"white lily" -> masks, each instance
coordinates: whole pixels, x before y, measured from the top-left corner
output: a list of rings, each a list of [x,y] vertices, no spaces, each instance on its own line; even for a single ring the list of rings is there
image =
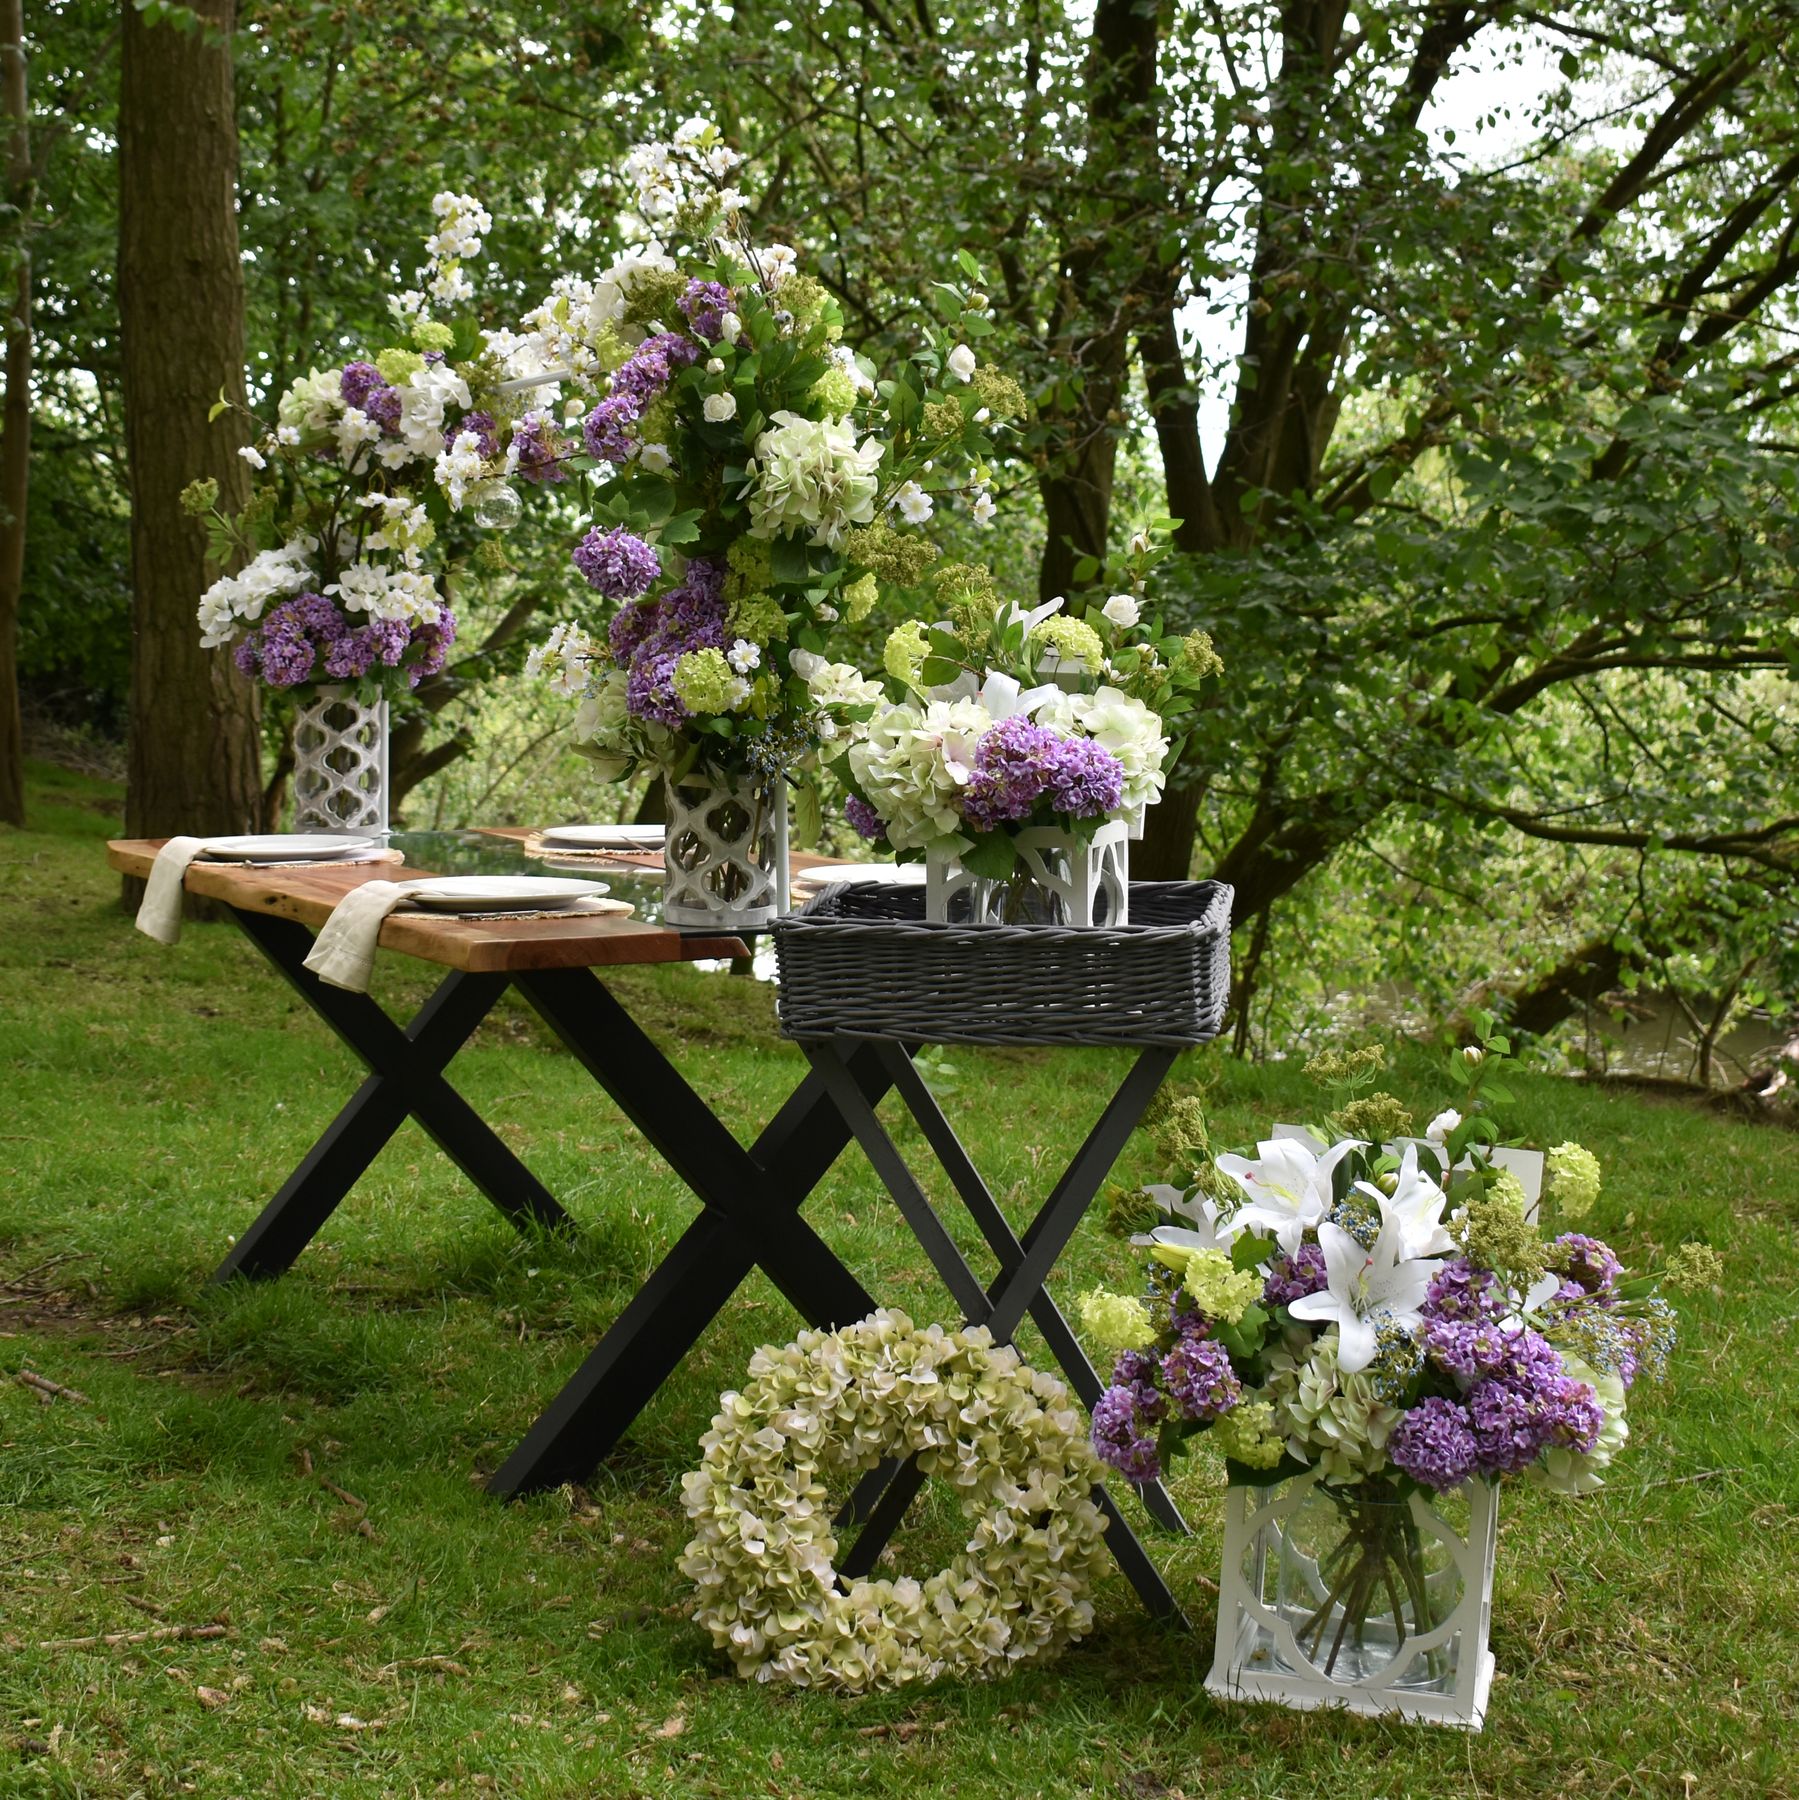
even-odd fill
[[[1312,1322],[1335,1322],[1338,1328],[1338,1366],[1345,1375],[1366,1369],[1377,1349],[1377,1322],[1384,1317],[1411,1331],[1421,1324],[1421,1309],[1432,1277],[1442,1265],[1440,1258],[1406,1257],[1399,1223],[1382,1197],[1382,1226],[1371,1251],[1341,1228],[1328,1222],[1318,1227],[1318,1239],[1326,1261],[1327,1288],[1289,1303],[1292,1317]]]
[[[1260,1142],[1256,1159],[1230,1154],[1218,1157],[1214,1166],[1242,1189],[1248,1201],[1233,1214],[1233,1230],[1260,1230],[1272,1234],[1289,1257],[1297,1253],[1306,1230],[1321,1224],[1333,1206],[1332,1171],[1359,1143],[1349,1139],[1321,1153],[1299,1139],[1276,1139]]]
[[[995,722],[1018,713],[1029,715],[1046,701],[1061,692],[1054,683],[1043,684],[1024,690],[1018,680],[999,672],[988,672],[978,694],[982,704]]]
[[[1012,603],[1001,628],[1021,623],[1025,638],[1042,622],[1062,609],[1065,603],[1064,597],[1058,596],[1033,609],[1027,610]]]
[[[1183,1190],[1168,1184],[1153,1184],[1143,1191],[1164,1210],[1190,1221],[1190,1226],[1167,1225],[1154,1227],[1149,1233],[1133,1236],[1131,1241],[1135,1246],[1152,1248],[1162,1246],[1189,1253],[1215,1249],[1228,1255],[1239,1226],[1236,1216],[1221,1219],[1217,1203],[1207,1196],[1196,1194],[1191,1201],[1186,1198]]]
[[[1398,1222],[1404,1255],[1413,1258],[1454,1253],[1457,1244],[1441,1221],[1447,1197],[1434,1179],[1420,1169],[1416,1146],[1406,1147],[1392,1196],[1386,1196],[1368,1182],[1357,1183],[1358,1191],[1383,1204],[1385,1214]]]

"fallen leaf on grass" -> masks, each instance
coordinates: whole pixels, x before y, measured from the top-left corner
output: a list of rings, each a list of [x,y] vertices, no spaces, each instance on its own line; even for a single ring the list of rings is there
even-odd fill
[[[671,1739],[683,1734],[687,1726],[683,1715],[678,1713],[671,1716],[655,1731],[654,1736],[660,1739]]]
[[[215,1709],[227,1704],[230,1697],[226,1691],[202,1685],[195,1688],[196,1697],[202,1706],[208,1709]]]
[[[384,1729],[389,1722],[383,1719],[363,1720],[349,1713],[334,1714],[327,1708],[307,1704],[303,1709],[304,1715],[309,1722],[352,1732],[360,1732]]]

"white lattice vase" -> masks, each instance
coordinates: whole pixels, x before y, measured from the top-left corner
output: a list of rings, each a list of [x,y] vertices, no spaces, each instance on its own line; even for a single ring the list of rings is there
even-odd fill
[[[1105,821],[1089,841],[1055,828],[1028,828],[1015,836],[1019,864],[1013,878],[998,881],[971,872],[952,854],[933,850],[927,854],[926,917],[929,922],[978,924],[1047,923],[1085,927],[1128,924],[1129,840],[1127,820],[1120,818]]]
[[[295,824],[298,831],[359,831],[385,838],[389,833],[389,709],[386,699],[367,704],[345,685],[318,688],[316,698],[300,708],[293,732]]]
[[[668,808],[662,919],[673,926],[747,932],[765,928],[789,906],[788,822],[785,782],[775,782],[772,792],[760,792],[749,777],[731,781],[695,774],[678,781],[665,781]]]
[[[1495,1667],[1488,1643],[1497,1507],[1496,1484],[1477,1479],[1433,1502],[1421,1494],[1360,1505],[1311,1473],[1267,1487],[1231,1486],[1227,1502],[1215,1659],[1205,1687],[1219,1698],[1274,1701],[1302,1710],[1331,1707],[1480,1729]]]

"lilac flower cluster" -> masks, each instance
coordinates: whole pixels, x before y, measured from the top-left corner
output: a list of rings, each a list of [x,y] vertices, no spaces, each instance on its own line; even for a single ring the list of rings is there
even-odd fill
[[[378,369],[371,363],[355,361],[346,365],[340,377],[340,394],[346,407],[360,410],[388,436],[396,435],[399,429],[402,407],[400,392],[385,382]]]
[[[716,343],[722,334],[723,316],[733,309],[734,299],[729,288],[720,282],[697,279],[690,280],[685,292],[677,301],[678,308],[687,319],[695,335],[711,343]]]
[[[517,473],[521,479],[536,484],[556,483],[566,478],[567,472],[562,460],[564,449],[562,440],[550,418],[541,411],[526,414],[515,426],[512,439]]]
[[[1304,1242],[1293,1256],[1278,1252],[1269,1264],[1264,1290],[1264,1303],[1270,1306],[1288,1305],[1306,1295],[1322,1291],[1327,1285],[1327,1267],[1323,1251],[1316,1243]]]
[[[589,413],[583,425],[583,438],[590,455],[618,466],[628,461],[637,448],[631,432],[649,406],[662,395],[678,369],[698,359],[699,347],[685,336],[659,332],[646,338],[612,376],[610,395]]]
[[[991,831],[1029,819],[1042,803],[1054,814],[1072,818],[1102,817],[1118,808],[1122,798],[1123,768],[1118,759],[1092,740],[1065,735],[1016,713],[991,727],[979,740],[964,800],[964,817],[974,831]]]
[[[276,688],[292,688],[310,680],[355,681],[385,669],[403,669],[410,687],[441,670],[456,635],[456,621],[449,608],[440,608],[438,619],[410,626],[402,620],[376,620],[354,627],[336,603],[315,593],[302,593],[271,608],[256,628],[234,649],[234,661],[242,673]]]
[[[845,801],[845,816],[852,828],[864,839],[878,839],[884,834],[885,824],[874,808],[860,796],[852,794]]]
[[[1498,1318],[1505,1310],[1504,1295],[1494,1273],[1469,1263],[1464,1257],[1443,1264],[1432,1277],[1427,1291],[1424,1314],[1427,1319],[1473,1321]]]
[[[1138,1352],[1123,1352],[1115,1364],[1112,1384],[1093,1407],[1093,1444],[1100,1459],[1126,1478],[1139,1483],[1159,1479],[1161,1472],[1155,1428],[1166,1414],[1167,1402],[1154,1383],[1159,1364],[1154,1357]]]
[[[493,458],[499,453],[500,437],[496,422],[491,414],[483,411],[469,411],[453,427],[445,431],[446,443],[453,443],[464,434],[472,434],[476,439],[476,451],[484,458]]]
[[[697,557],[689,562],[680,582],[655,599],[639,599],[622,608],[609,625],[609,645],[615,664],[628,672],[626,709],[634,717],[678,730],[691,716],[672,686],[674,670],[683,653],[706,648],[725,647],[724,565]]]
[[[594,526],[576,547],[571,556],[578,570],[591,586],[607,598],[620,601],[634,599],[646,592],[662,572],[660,558],[650,545],[621,526],[606,530]]]

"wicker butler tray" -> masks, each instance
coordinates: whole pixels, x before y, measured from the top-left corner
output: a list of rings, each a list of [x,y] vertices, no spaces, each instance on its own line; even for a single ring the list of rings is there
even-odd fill
[[[773,926],[779,976],[779,1019],[783,1035],[804,1041],[842,1034],[936,1043],[1189,1045],[1215,1036],[1228,999],[1231,888],[1221,882],[1132,883],[1127,926],[1078,928],[1039,924],[966,926],[925,922],[923,888],[882,884],[835,884]]]

